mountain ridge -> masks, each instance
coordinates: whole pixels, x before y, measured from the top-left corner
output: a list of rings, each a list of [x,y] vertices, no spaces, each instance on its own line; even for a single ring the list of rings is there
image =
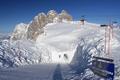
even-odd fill
[[[35,41],[40,34],[44,33],[44,31],[43,27],[49,23],[56,23],[60,22],[58,23],[65,21],[72,21],[72,16],[68,13],[66,12],[68,11],[62,10],[61,13],[58,14],[55,10],[50,10],[50,12],[49,10],[47,14],[46,14],[42,12],[40,13],[36,16],[35,16],[31,22],[27,24],[23,23],[21,23],[17,25],[16,26],[13,33],[11,37],[11,40],[14,40],[12,41],[22,39],[27,39],[34,40]],[[19,26],[23,27],[21,28],[21,30]],[[25,29],[22,29],[23,28]]]

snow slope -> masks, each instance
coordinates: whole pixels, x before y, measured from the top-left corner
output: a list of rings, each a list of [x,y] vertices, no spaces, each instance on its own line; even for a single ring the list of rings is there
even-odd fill
[[[83,44],[83,47],[87,47],[91,49],[88,53],[93,55],[105,57],[114,59],[115,67],[117,72],[118,72],[120,71],[120,60],[119,55],[120,57],[119,51],[120,47],[119,42],[120,44],[120,29],[114,28],[113,29],[113,37],[111,43],[112,47],[111,50],[111,54],[107,55],[109,54],[104,53],[105,35],[105,28],[100,26],[99,24],[90,23],[86,22],[85,25],[81,25],[80,22],[76,21],[74,22],[70,22],[58,23],[48,24],[48,25],[44,27],[45,33],[39,36],[36,42],[36,46],[43,46],[49,51],[52,58],[52,62],[55,63],[70,63],[72,61],[74,63],[76,59],[73,59],[73,57],[75,58],[78,56],[74,54],[76,53],[77,47],[82,41],[83,39],[85,42],[85,44]],[[120,74],[118,73],[116,74],[119,76],[114,77],[117,79],[115,80],[119,79]],[[84,53],[79,50],[77,51],[80,53]],[[67,55],[67,59],[65,55],[65,53]],[[81,61],[82,63],[82,60]]]
[[[44,63],[66,63],[75,62],[76,59],[72,59],[78,57],[75,55],[76,51],[81,52],[78,47],[79,43],[80,44],[86,49],[86,44],[92,50],[88,53],[90,53],[93,55],[99,55],[104,57],[108,57],[109,56],[104,53],[104,38],[105,28],[99,26],[99,24],[96,24],[87,22],[83,25],[78,21],[69,21],[71,22],[66,21],[68,22],[56,23],[51,23],[47,24],[44,28],[44,33],[38,36],[37,40],[36,41],[24,40],[19,40],[11,42],[10,43],[10,48],[7,42],[7,48],[5,43],[5,45],[0,45],[0,59],[2,55],[2,60],[0,60],[1,65],[2,67],[2,62],[4,62],[3,60],[7,61],[7,63],[12,61],[15,65],[23,65],[27,64]],[[117,68],[118,76],[117,78],[119,79],[120,73],[119,75],[120,67],[120,60],[119,56],[120,56],[119,52],[120,46],[120,30],[115,28],[113,28],[113,32],[114,32],[113,36],[112,45],[112,54],[110,54],[111,57],[109,58],[113,58],[115,60],[115,64]],[[82,43],[83,39],[85,44]],[[3,49],[4,51],[4,52],[2,51]],[[11,53],[8,52],[11,51]],[[5,55],[3,54],[5,53]],[[8,63],[7,65],[9,65]],[[9,49],[11,50],[8,50]],[[4,58],[3,56],[4,55]]]
[[[93,40],[92,36],[93,37],[97,39],[99,36],[99,38],[103,36],[100,36],[104,34],[100,34],[99,27],[99,25],[97,25],[85,22],[87,23],[84,25],[80,25],[80,23],[76,22],[72,23],[74,22],[66,22],[64,23],[48,24],[48,25],[44,27],[44,29],[45,33],[41,35],[40,34],[36,42],[36,46],[43,46],[47,48],[50,52],[52,56],[52,62],[56,62],[65,63],[65,62],[69,63],[71,61],[77,46],[80,41],[81,38],[88,38],[92,40]],[[64,53],[65,54],[67,54],[68,58],[69,59],[65,59]],[[99,34],[97,35],[93,35],[94,33]]]
[[[11,50],[12,48],[17,49],[17,52],[21,51],[22,57],[24,56],[25,57],[31,62],[29,63],[37,63],[41,62],[46,63],[54,63],[58,62],[63,63],[67,63],[71,62],[71,61],[73,57],[75,52],[78,45],[81,41],[83,39],[85,39],[86,43],[86,44],[91,43],[93,44],[98,41],[102,39],[102,41],[98,46],[98,50],[103,49],[104,52],[104,37],[105,29],[100,27],[99,24],[97,24],[85,22],[85,25],[83,25],[78,21],[69,21],[71,22],[66,21],[68,22],[56,23],[51,23],[47,24],[44,28],[44,33],[38,36],[37,40],[35,41],[25,40],[23,39],[15,41],[11,41],[10,44]],[[120,41],[120,37],[119,34],[120,30],[114,28],[114,35],[112,43],[112,52],[115,54],[111,54],[112,58],[115,58],[115,62],[119,62],[119,57],[118,59],[119,53],[120,44],[119,46]],[[94,49],[92,50],[92,54],[98,54],[99,52]],[[101,51],[100,55],[105,57],[109,57],[102,52]],[[23,64],[25,60],[24,59],[23,63],[19,63],[19,64]],[[16,52],[12,54],[18,54]],[[9,44],[9,43],[7,44],[8,46]],[[5,53],[8,54],[10,53]]]

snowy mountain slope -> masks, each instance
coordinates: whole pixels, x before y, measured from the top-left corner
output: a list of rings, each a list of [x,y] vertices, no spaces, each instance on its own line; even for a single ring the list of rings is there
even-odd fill
[[[91,41],[96,38],[96,40],[99,36],[99,38],[103,36],[100,36],[104,34],[100,34],[99,27],[100,26],[91,27],[95,24],[86,23],[84,26],[79,24],[79,23],[74,24],[72,23],[56,23],[56,24],[45,26],[44,31],[45,29],[45,33],[39,36],[36,42],[37,43],[37,47],[38,46],[44,45],[45,46],[53,52],[51,52],[53,57],[53,59],[52,60],[56,62],[58,59],[58,62],[66,62],[66,60],[64,60],[65,56],[64,58],[64,54],[68,54],[66,55],[69,56],[67,62],[70,62],[74,54],[75,50],[77,46],[80,41],[81,38],[86,38],[91,39]],[[98,35],[94,35],[95,32]],[[57,56],[55,55],[58,54]],[[61,56],[60,58],[58,57]],[[52,51],[51,49],[52,47]],[[90,35],[92,36],[89,36]]]
[[[44,28],[44,33],[38,36],[39,37],[35,40],[37,41],[25,40],[19,40],[8,42],[5,40],[3,40],[1,45],[0,46],[0,58],[2,58],[0,61],[0,66],[4,66],[3,67],[6,65],[10,67],[11,67],[11,65],[9,62],[11,62],[15,65],[12,65],[12,66],[29,64],[44,63],[70,63],[71,61],[74,63],[75,63],[77,59],[76,60],[77,56],[75,55],[77,52],[82,53],[86,53],[82,51],[81,48],[76,48],[80,45],[82,45],[83,49],[83,50],[88,51],[85,49],[90,49],[89,53],[87,54],[98,55],[105,57],[109,57],[104,53],[104,38],[105,28],[99,26],[99,24],[96,24],[87,22],[83,25],[78,21],[65,22],[67,21],[60,23],[51,23],[47,24]],[[116,72],[119,72],[120,68],[119,62],[120,64],[120,57],[119,59],[120,53],[119,55],[120,44],[119,46],[120,40],[120,30],[115,28],[113,28],[114,36],[113,35],[112,46],[112,50],[111,59],[112,57],[115,61],[115,64],[117,68],[117,70]],[[117,78],[119,79],[120,74],[118,73],[117,76],[118,74]],[[83,42],[84,39],[84,44]],[[5,45],[4,42],[4,41],[5,41]]]
[[[117,71],[119,72],[120,68],[119,66],[120,60],[119,55],[120,57],[119,51],[120,47],[119,42],[120,42],[119,29],[113,28],[113,33],[114,35],[112,41],[112,54],[107,55],[107,54],[104,53],[105,35],[105,28],[101,28],[99,25],[91,23],[86,22],[85,25],[81,25],[80,22],[66,22],[64,23],[56,23],[45,26],[44,31],[45,29],[45,33],[39,36],[36,42],[38,47],[43,45],[51,52],[52,58],[52,62],[63,63],[68,63],[72,61],[74,64],[76,61],[77,60],[72,58],[74,57],[75,58],[80,55],[75,55],[76,49],[80,54],[81,53],[84,53],[82,57],[81,56],[81,60],[79,59],[81,62],[82,65],[85,62],[83,57],[83,61],[82,58],[86,52],[87,50],[92,49],[88,52],[86,53],[90,54],[110,58],[114,59],[115,65],[116,65],[118,69]],[[78,50],[77,50],[77,46],[82,42],[83,39],[85,42],[85,44],[81,43],[83,44],[83,48],[87,48],[82,51],[81,52],[79,47]],[[85,65],[87,69],[88,68],[87,63],[86,61]],[[66,54],[67,56],[67,57],[65,56]],[[75,63],[74,65],[76,65]],[[116,78],[117,80],[117,77]]]
[[[76,21],[77,22],[73,21],[75,22],[71,22],[55,23],[51,23],[47,24],[44,28],[44,33],[38,36],[37,40],[35,41],[23,40],[23,39],[11,42],[10,45],[11,47],[16,48],[20,48],[18,49],[23,50],[23,53],[21,54],[27,55],[27,57],[31,58],[38,60],[37,62],[39,62],[39,60],[43,60],[40,62],[45,62],[49,60],[49,62],[54,62],[69,63],[72,59],[74,55],[76,49],[78,45],[81,41],[81,39],[86,39],[84,40],[88,43],[92,43],[97,41],[101,39],[102,39],[100,46],[104,46],[104,37],[105,29],[100,27],[99,28],[99,24],[95,24],[86,22],[85,25],[81,25],[80,22]],[[118,51],[120,46],[119,43],[120,38],[119,35],[119,30],[114,29],[114,38],[112,42],[113,46],[113,50],[112,51],[117,54],[112,54],[115,55],[111,57],[117,57],[119,55]],[[108,57],[103,53],[101,53],[101,56]],[[115,59],[117,60],[116,63],[119,59],[119,58]],[[95,54],[94,48],[93,50],[94,54]],[[67,58],[66,60],[65,56],[66,54]],[[34,58],[33,56],[34,54]],[[28,52],[30,53],[27,53]],[[32,55],[32,58],[31,57]]]
[[[2,68],[9,67],[14,67],[20,65],[32,64],[43,63],[47,63],[51,62],[50,57],[47,50],[42,47],[40,48],[42,49],[39,49],[36,47],[34,42],[30,41],[21,40],[11,43],[7,40],[3,40],[0,45],[0,67],[4,67]]]

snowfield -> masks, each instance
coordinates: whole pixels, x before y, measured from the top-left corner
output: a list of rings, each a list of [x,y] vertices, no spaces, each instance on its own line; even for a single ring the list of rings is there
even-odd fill
[[[53,23],[47,24],[44,28],[44,33],[38,36],[37,40],[35,41],[21,39],[21,40],[14,41],[2,40],[0,46],[0,66],[3,67],[12,67],[22,65],[34,64],[43,63],[54,63],[54,64],[58,63],[63,65],[66,64],[72,64],[76,65],[77,63],[78,58],[82,58],[78,60],[82,61],[81,62],[81,65],[83,65],[86,67],[80,67],[86,70],[87,67],[88,69],[88,65],[87,62],[89,63],[87,60],[85,65],[84,61],[85,62],[83,57],[81,56],[88,56],[87,54],[95,55],[105,57],[109,57],[113,59],[116,66],[116,75],[115,79],[118,80],[120,79],[120,55],[119,51],[120,47],[120,29],[116,28],[113,28],[113,32],[112,47],[111,51],[112,51],[110,55],[106,55],[104,52],[105,32],[105,28],[99,26],[101,25],[87,22],[83,25],[78,21],[68,21],[70,22]],[[1,69],[0,72],[0,80],[19,80],[18,78],[22,77],[24,79],[21,80],[51,80],[49,79],[40,79],[40,76],[38,75],[43,75],[43,74],[47,76],[47,75],[49,72],[50,71],[46,68],[48,67],[41,68],[44,66],[40,65],[36,66],[38,67],[27,66],[20,68],[22,67],[15,69]],[[64,69],[70,69],[70,67],[66,66],[65,66],[63,67],[62,68],[62,74],[67,75],[63,77],[65,78],[70,75],[72,74],[67,73],[67,70],[64,74]],[[51,74],[53,74],[56,67],[56,65],[50,65],[52,67],[50,67],[52,71]],[[17,76],[19,77],[14,77],[14,79],[12,79],[13,77],[11,76]],[[75,80],[74,77],[71,79],[68,80]],[[85,74],[86,75],[88,75],[87,70]],[[26,76],[31,76],[28,78],[26,78]],[[72,67],[74,71],[74,66],[72,66]],[[25,78],[24,75],[21,74],[25,73]],[[84,79],[79,79],[82,80],[86,80]],[[70,71],[72,70],[68,70],[68,72]],[[43,73],[41,72],[45,72],[45,74]],[[50,64],[47,64],[45,65],[49,65]],[[65,68],[65,67],[67,67],[69,68]],[[17,74],[14,73],[19,73]],[[32,77],[33,75],[33,79]]]
[[[48,23],[48,25],[44,27],[45,33],[39,36],[36,42],[37,43],[36,46],[43,46],[47,48],[50,52],[52,57],[52,62],[56,62],[55,63],[57,62],[64,63],[68,62],[67,63],[71,62],[72,58],[74,55],[75,51],[80,39],[89,35],[86,34],[89,34],[88,30],[90,31],[91,28],[91,32],[89,33],[93,34],[97,32],[100,32],[98,31],[97,30],[98,26],[95,26],[96,31],[94,32],[92,32],[92,29],[95,29],[91,27],[89,29],[90,24],[91,26],[93,25],[94,27],[94,24],[91,24],[87,23],[87,24],[83,26],[84,25],[80,25],[80,23],[56,23],[55,25],[55,23],[50,25]],[[65,59],[64,54],[67,54],[68,58],[67,60]]]

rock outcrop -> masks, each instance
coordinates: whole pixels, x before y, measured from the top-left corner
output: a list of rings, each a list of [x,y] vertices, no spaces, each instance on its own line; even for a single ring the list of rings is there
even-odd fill
[[[53,21],[58,15],[58,13],[56,11],[52,10],[51,10],[47,13],[48,23],[53,23]]]
[[[16,26],[14,31],[11,37],[12,40],[26,39],[36,41],[37,37],[41,34],[44,33],[44,28],[46,24],[50,23],[54,23],[63,22],[64,20],[67,21],[72,21],[72,16],[71,15],[66,12],[68,11],[62,10],[63,11],[59,14],[55,11],[54,10],[50,10],[47,14],[47,15],[44,13],[40,13],[36,16],[34,18],[29,24],[25,24],[23,23],[19,24]]]
[[[62,11],[58,16],[58,17],[61,21],[62,23],[63,20],[68,21],[72,21],[72,16],[71,15],[66,12],[68,11],[63,10]]]
[[[39,35],[42,33],[44,33],[44,29],[43,28],[47,23],[47,17],[44,13],[40,13],[40,14],[37,15],[39,16],[35,16],[35,17],[31,23],[30,24],[27,31],[27,39],[36,40],[36,39],[38,36]]]

